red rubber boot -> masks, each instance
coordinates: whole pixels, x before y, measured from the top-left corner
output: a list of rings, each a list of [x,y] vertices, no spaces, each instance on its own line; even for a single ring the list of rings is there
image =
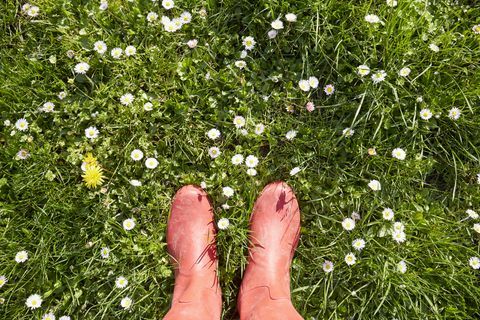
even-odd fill
[[[215,229],[213,215],[213,210],[206,193],[201,188],[191,185],[187,185],[178,190],[172,202],[171,213],[167,225],[167,248],[174,261],[175,269],[175,282],[172,305],[164,320],[219,320],[221,316],[221,291],[216,273],[218,262],[216,254]]]
[[[292,305],[290,293],[290,267],[295,250],[297,246],[300,232],[300,214],[297,200],[291,188],[285,182],[274,182],[266,186],[255,203],[252,215],[250,219],[250,243],[248,265],[244,274],[237,303],[237,307],[240,315],[240,320],[298,320],[303,319]]]

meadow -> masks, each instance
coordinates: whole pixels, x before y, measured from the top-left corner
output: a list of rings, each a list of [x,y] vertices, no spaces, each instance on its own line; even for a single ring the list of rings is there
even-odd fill
[[[166,247],[165,230],[172,197],[183,184],[202,185],[212,198],[217,223],[222,218],[217,237],[220,281],[223,293],[223,319],[237,319],[235,304],[248,249],[248,222],[255,198],[267,182],[283,179],[294,189],[299,200],[302,218],[301,237],[291,270],[292,302],[306,320],[335,319],[480,319],[480,6],[476,1],[446,0],[287,0],[230,1],[195,0],[9,0],[0,2],[0,319],[161,319],[170,307],[174,278]]]

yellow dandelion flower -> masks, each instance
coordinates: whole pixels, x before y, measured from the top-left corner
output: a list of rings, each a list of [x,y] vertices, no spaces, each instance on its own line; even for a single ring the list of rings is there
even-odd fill
[[[87,164],[86,169],[83,175],[82,176],[85,183],[88,188],[94,188],[102,184],[104,180],[103,171],[101,167],[95,163],[90,163],[92,164]]]
[[[88,153],[84,156],[83,161],[87,164],[96,164],[97,162],[96,158],[91,154],[93,153]]]

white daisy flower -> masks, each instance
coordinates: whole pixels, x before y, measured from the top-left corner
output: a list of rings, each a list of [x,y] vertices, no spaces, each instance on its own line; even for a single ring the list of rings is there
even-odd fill
[[[131,153],[131,155],[130,155],[132,160],[134,161],[138,161],[142,159],[144,155],[142,151],[138,149],[134,149]]]
[[[171,19],[170,18],[166,16],[162,16],[161,18],[161,22],[164,26],[170,23],[171,23]]]
[[[242,50],[240,54],[240,58],[242,59],[246,58],[248,54],[246,50]]]
[[[31,309],[35,309],[40,307],[43,301],[40,295],[38,294],[33,294],[28,297],[26,301],[26,305]]]
[[[128,218],[123,221],[123,228],[127,231],[128,231],[132,230],[135,226],[136,225],[134,220],[132,218]]]
[[[183,23],[181,19],[179,18],[174,18],[170,21],[175,25],[175,29],[177,30],[181,29],[181,28],[183,25]]]
[[[23,8],[21,8],[23,12],[29,11],[27,10],[31,8],[31,4],[27,3],[26,3],[21,7]]]
[[[24,160],[30,157],[30,153],[26,150],[25,149],[21,149],[17,152],[16,157],[17,158],[15,159]]]
[[[242,60],[238,60],[236,61],[235,62],[235,66],[239,68],[240,69],[242,69],[246,67],[246,62]]]
[[[368,155],[373,156],[377,155],[376,149],[374,148],[369,148],[367,151]]]
[[[284,28],[283,22],[281,20],[277,19],[271,23],[271,27],[276,30],[280,30]]]
[[[317,77],[313,76],[311,76],[310,78],[309,76],[308,82],[311,88],[316,89],[318,87],[319,81]]]
[[[173,8],[174,6],[174,1],[172,0],[163,0],[162,2],[162,6],[167,10],[169,10]]]
[[[45,102],[47,103],[44,103],[41,109],[44,113],[45,112],[49,113],[54,111],[54,105],[55,107],[54,103],[50,102]]]
[[[179,18],[174,18],[173,17],[172,22],[175,26],[176,30],[182,29],[181,28],[183,25],[183,23],[181,19]]]
[[[128,280],[124,277],[122,276],[120,276],[116,278],[115,283],[116,287],[122,289],[120,288],[125,288],[128,284]]]
[[[474,231],[476,231],[478,233],[480,233],[480,223],[476,223],[476,225],[475,223],[473,227]]]
[[[206,189],[207,187],[207,185],[205,181],[202,181],[200,184],[200,185],[202,189]]]
[[[467,209],[466,212],[468,214],[469,218],[473,219],[477,219],[479,218],[479,214],[478,213],[471,209]]]
[[[27,120],[24,118],[20,118],[22,119],[17,120],[15,124],[15,127],[20,131],[25,131],[27,130],[29,125]]]
[[[91,126],[86,129],[85,130],[85,136],[89,139],[93,139],[97,138],[99,134],[99,130],[94,126]]]
[[[209,156],[213,159],[217,158],[221,153],[220,149],[217,147],[210,147],[208,151]]]
[[[243,39],[242,43],[244,46],[246,50],[252,50],[254,47],[256,43],[256,42],[252,36],[248,36]]]
[[[121,56],[123,52],[124,51],[120,48],[115,48],[111,50],[111,56],[115,59],[119,59]]]
[[[38,16],[40,10],[38,6],[30,6],[27,11],[27,15],[31,17],[34,17]]]
[[[28,260],[28,255],[27,251],[21,251],[17,253],[15,257],[15,261],[18,263],[23,263]]]
[[[394,7],[398,6],[397,5],[397,0],[386,0],[386,2],[387,6]]]
[[[146,17],[147,21],[151,23],[157,20],[158,18],[158,14],[154,12],[149,12]]]
[[[328,273],[332,272],[334,268],[334,264],[330,261],[326,260],[326,262],[325,260],[322,266],[323,271],[324,269],[324,272]]]
[[[394,231],[392,234],[392,238],[398,243],[403,243],[406,239],[406,234],[402,231]]]
[[[305,107],[308,112],[313,112],[315,110],[315,106],[313,102],[309,101],[309,103],[308,101]]]
[[[406,273],[407,269],[407,266],[405,261],[404,260],[400,261],[397,265],[397,271],[403,274]]]
[[[368,75],[370,72],[370,68],[366,65],[361,65],[357,67],[357,73],[361,76],[363,77],[364,76]]]
[[[105,0],[101,0],[99,8],[100,10],[105,11],[108,7],[108,2]]]
[[[356,221],[357,220],[361,220],[361,216],[358,212],[354,211],[353,211],[351,215],[351,218]]]
[[[103,41],[96,41],[94,44],[94,50],[98,53],[103,55],[107,50],[107,46],[105,42]]]
[[[347,264],[348,265],[352,265],[356,263],[356,258],[354,254],[352,253],[348,253],[345,257],[345,261]]]
[[[399,75],[403,77],[407,77],[411,72],[411,69],[407,67],[402,68],[399,72]]]
[[[264,132],[265,127],[264,125],[260,123],[261,124],[256,124],[255,128],[254,130],[255,134],[260,135]]]
[[[46,313],[48,314],[43,315],[42,320],[55,320],[56,318],[54,314],[52,313]]]
[[[392,152],[392,157],[393,157],[399,160],[404,160],[406,156],[406,152],[401,148],[395,148]]]
[[[233,121],[234,125],[235,123],[236,128],[240,128],[244,127],[246,122],[244,117],[242,116],[235,116],[234,120]]]
[[[180,30],[182,28],[183,24],[182,20],[179,19],[181,18],[174,18],[173,17],[172,22],[175,27],[175,31]],[[208,47],[208,42],[207,45]]]
[[[350,231],[354,229],[355,227],[355,220],[354,220],[351,218],[345,218],[342,222],[342,226],[345,230]]]
[[[174,32],[178,30],[177,26],[173,21],[169,21],[169,22],[164,23],[164,29],[168,32]]]
[[[180,16],[180,20],[181,20],[183,24],[187,24],[191,22],[192,16],[190,12],[184,11]]]
[[[145,166],[150,169],[155,169],[158,165],[159,163],[157,159],[152,157],[151,158],[147,158],[145,162]]]
[[[128,106],[129,105],[135,100],[134,96],[130,93],[126,93],[120,97],[120,101],[122,105]]]
[[[278,34],[277,30],[270,30],[270,32],[269,30],[267,34],[269,38],[270,39],[274,39],[277,35]]]
[[[63,316],[58,319],[60,320],[71,320],[71,317],[69,316]]]
[[[361,251],[365,246],[365,241],[362,239],[355,239],[352,243],[352,245],[356,250]]]
[[[405,227],[403,223],[396,221],[393,225],[393,230],[396,231],[403,232],[405,229]]]
[[[373,14],[369,14],[367,15],[366,15],[364,19],[366,20],[364,21],[374,24],[376,24],[381,22],[380,18],[377,15]]]
[[[105,259],[109,257],[110,249],[107,247],[103,247],[102,249],[101,247],[100,253],[101,257]]]
[[[219,130],[218,130],[214,128],[215,129],[211,129],[207,132],[207,136],[211,139],[214,140],[218,138],[221,135]]]
[[[324,92],[328,95],[332,95],[334,93],[335,89],[335,87],[331,84],[329,84],[324,87]]]
[[[480,24],[476,24],[478,25],[474,25],[472,28],[472,29],[475,34],[480,34]]]
[[[287,13],[285,16],[285,19],[289,22],[296,22],[297,20],[297,16],[295,14],[291,13]]]
[[[66,91],[62,91],[58,93],[58,97],[61,101],[62,100],[67,97],[67,93]]]
[[[148,111],[152,111],[153,109],[153,104],[150,102],[146,102],[143,107],[144,110],[148,112]]]
[[[0,288],[4,286],[8,281],[8,279],[3,275],[1,276],[0,277]]]
[[[373,73],[371,77],[373,81],[375,84],[380,82],[384,81],[387,75],[387,74],[384,70],[380,70],[374,73]]]
[[[257,157],[253,155],[250,155],[246,157],[245,162],[246,166],[250,168],[255,168],[258,164],[258,159]]]
[[[297,131],[293,130],[291,130],[286,133],[286,138],[287,140],[291,140],[295,138],[297,134]]]
[[[196,39],[192,39],[187,42],[187,46],[191,49],[194,49],[198,44],[198,40]]]
[[[290,176],[293,176],[300,172],[302,170],[298,167],[293,167],[295,168],[291,169],[290,174]]]
[[[142,182],[138,180],[134,179],[133,179],[129,181],[132,186],[138,187],[142,185]]]
[[[222,188],[223,194],[225,196],[228,198],[232,197],[234,193],[234,190],[230,187],[227,186]]]
[[[424,120],[429,120],[433,115],[433,114],[430,110],[430,109],[425,108],[420,111],[420,117]]]
[[[354,136],[353,135],[355,131],[354,130],[354,129],[348,127],[346,128],[342,131],[343,136],[348,137]]]
[[[371,180],[368,184],[368,187],[374,191],[378,191],[381,190],[381,185],[379,181],[374,179],[375,180]]]
[[[237,155],[234,155],[231,159],[232,164],[234,165],[238,165],[242,164],[244,159],[243,155],[239,154],[235,154]]]
[[[134,46],[130,45],[125,48],[125,55],[128,56],[132,56],[136,54],[136,48]]]
[[[228,228],[230,224],[229,219],[227,218],[221,218],[217,223],[217,225],[220,230],[224,230]]]
[[[76,64],[74,68],[75,72],[78,74],[86,74],[90,67],[88,63],[84,62],[79,62],[81,63]]]
[[[480,269],[480,258],[478,257],[471,257],[469,260],[469,264],[472,268],[476,270]]]
[[[383,219],[386,220],[390,221],[393,220],[394,216],[394,213],[392,209],[390,208],[385,208],[382,212]]]
[[[429,45],[429,49],[435,52],[439,52],[440,49],[436,44],[432,43]]]
[[[250,168],[248,169],[247,169],[246,173],[251,176],[256,176],[257,174],[257,173],[256,169]]]
[[[455,107],[451,108],[453,109],[450,109],[448,117],[453,120],[458,120],[461,114],[461,110],[459,108]]]
[[[131,307],[133,303],[132,299],[129,297],[125,297],[121,300],[120,304],[122,308],[126,310],[131,308]],[[170,1],[168,0],[164,0],[164,2],[166,1]]]
[[[310,90],[310,85],[308,80],[300,80],[298,84],[300,89],[301,89],[301,90],[306,92]]]

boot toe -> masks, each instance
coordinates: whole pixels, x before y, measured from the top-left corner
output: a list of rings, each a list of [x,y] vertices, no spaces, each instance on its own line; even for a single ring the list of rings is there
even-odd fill
[[[265,213],[276,213],[293,210],[293,213],[298,210],[298,203],[294,193],[292,189],[289,185],[282,181],[277,181],[269,184],[263,189],[255,204],[254,213],[258,211]]]
[[[206,192],[200,187],[195,185],[187,185],[182,187],[176,192],[173,203],[177,200],[185,198],[195,200],[195,198],[201,198],[205,197],[206,198],[208,197]]]

